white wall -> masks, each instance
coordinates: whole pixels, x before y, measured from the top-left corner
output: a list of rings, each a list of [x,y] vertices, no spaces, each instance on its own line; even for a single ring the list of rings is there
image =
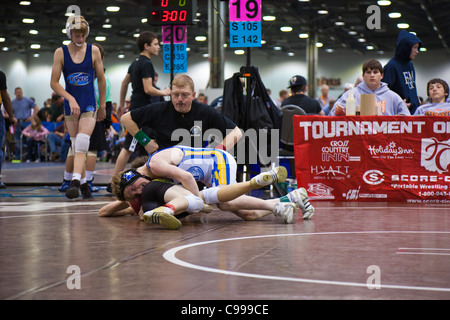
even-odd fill
[[[0,69],[7,73],[8,91],[14,99],[14,87],[21,86],[26,96],[35,98],[38,106],[42,107],[44,101],[51,96],[50,79],[53,53],[43,53],[37,58],[32,57],[31,53],[23,54],[0,52]],[[252,53],[252,65],[258,67],[262,79],[266,87],[272,89],[272,97],[277,98],[279,90],[287,88],[288,80],[294,75],[299,74],[306,76],[307,70],[306,55],[300,56],[288,57],[283,53],[279,53],[269,56],[263,52],[253,48]],[[355,79],[362,73],[361,68],[363,62],[370,58],[376,58],[384,65],[389,59],[391,55],[359,55],[351,51],[319,54],[318,77],[341,78],[342,87],[346,82],[354,83]],[[420,53],[414,62],[416,70],[418,91],[419,95],[426,97],[426,83],[432,78],[439,77],[450,83],[450,60],[445,51]],[[111,81],[112,87],[112,98],[114,102],[118,102],[121,82],[135,56],[129,54],[125,59],[119,59],[112,55],[106,55],[105,62],[106,71]],[[209,79],[209,60],[199,55],[188,55],[188,74],[192,77],[195,83],[197,92],[203,92],[207,88]],[[246,63],[246,55],[237,56],[227,51],[225,59],[225,79],[230,77]],[[160,76],[158,83],[159,87],[165,87],[169,85],[170,75],[162,72],[162,57],[153,57],[152,61]],[[339,93],[343,88],[338,88],[331,91],[331,95]],[[127,96],[131,94],[130,86]],[[210,93],[217,95],[217,91]],[[211,102],[213,97],[208,97]]]

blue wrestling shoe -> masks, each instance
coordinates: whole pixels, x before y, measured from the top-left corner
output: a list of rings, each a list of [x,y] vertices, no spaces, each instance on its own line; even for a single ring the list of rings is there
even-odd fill
[[[90,192],[98,192],[99,190],[99,188],[93,185],[93,180],[89,181],[87,181],[88,187],[89,185]]]
[[[69,188],[71,181],[67,180],[64,180],[63,178],[63,182],[62,184],[58,190],[58,191],[63,192],[64,192]]]

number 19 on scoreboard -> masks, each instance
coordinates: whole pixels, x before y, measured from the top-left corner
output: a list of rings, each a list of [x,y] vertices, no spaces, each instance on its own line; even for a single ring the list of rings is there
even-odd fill
[[[262,0],[230,0],[229,5],[229,11],[230,47],[261,47],[261,10],[262,6],[261,4]]]

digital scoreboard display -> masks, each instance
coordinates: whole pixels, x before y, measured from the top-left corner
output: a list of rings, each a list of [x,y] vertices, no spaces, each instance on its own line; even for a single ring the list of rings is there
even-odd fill
[[[193,4],[197,0],[147,0],[148,18],[148,24],[153,25],[187,25],[192,24],[193,16]]]

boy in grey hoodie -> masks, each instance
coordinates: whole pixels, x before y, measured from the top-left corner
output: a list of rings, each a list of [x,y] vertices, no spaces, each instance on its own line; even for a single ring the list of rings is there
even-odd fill
[[[354,97],[356,101],[356,105],[360,105],[360,94],[375,94],[375,104],[378,109],[378,114],[383,115],[410,115],[408,108],[400,96],[388,88],[387,84],[380,81],[383,77],[383,68],[380,62],[374,59],[371,59],[363,63],[363,82],[359,83],[353,90]],[[330,111],[329,116],[340,116],[346,114],[346,101],[351,89],[342,95],[336,102],[332,110]]]

